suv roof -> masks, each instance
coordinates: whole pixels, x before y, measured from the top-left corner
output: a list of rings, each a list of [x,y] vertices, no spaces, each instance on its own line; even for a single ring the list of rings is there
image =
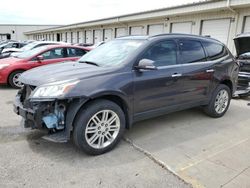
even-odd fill
[[[186,38],[184,37],[190,38],[194,38],[202,40],[206,40],[216,42],[222,43],[218,40],[213,38],[211,38],[207,36],[194,35],[190,34],[174,33],[167,33],[165,34],[160,34],[151,36],[147,35],[136,35],[120,37],[117,39],[124,39],[141,40],[154,39],[160,37],[181,37]]]

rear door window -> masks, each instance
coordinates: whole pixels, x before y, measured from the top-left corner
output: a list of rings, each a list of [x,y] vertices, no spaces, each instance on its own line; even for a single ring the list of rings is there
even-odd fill
[[[83,56],[86,52],[87,51],[77,48],[67,48],[67,51],[68,57],[79,57]]]
[[[202,46],[201,42],[193,40],[180,40],[179,42],[180,56],[180,60],[182,64],[186,64],[199,62],[203,62],[207,60],[206,57],[205,52]]]
[[[56,49],[52,49],[48,51],[43,53],[44,54],[40,54],[42,55],[44,59],[53,59],[64,58],[64,49],[62,48],[54,48]]]
[[[228,55],[228,53],[226,49],[223,45],[215,43],[209,42],[203,42],[203,46],[204,46],[208,54],[209,61],[210,60],[215,60]]]

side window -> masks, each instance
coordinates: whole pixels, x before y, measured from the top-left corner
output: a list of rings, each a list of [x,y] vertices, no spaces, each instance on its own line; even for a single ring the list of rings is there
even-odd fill
[[[220,44],[209,42],[204,42],[203,44],[208,54],[209,59],[211,60],[215,60],[228,55],[228,52],[224,46]]]
[[[180,59],[183,65],[184,64],[185,64],[197,62],[201,62],[206,61],[206,56],[203,48],[200,42],[198,41],[186,40],[182,40],[179,42],[180,54]]]
[[[163,41],[158,43],[154,45],[148,50],[145,52],[141,59],[149,59],[155,61],[155,66],[159,67],[162,66],[174,65],[177,64],[177,46],[175,42],[173,41],[169,41]]]
[[[74,57],[83,56],[86,52],[84,50],[76,48],[67,48],[68,57]]]
[[[12,48],[18,48],[18,43],[13,43]]]
[[[51,59],[64,58],[63,48],[54,48],[56,49],[52,49],[42,54],[41,54],[44,58],[45,59]]]
[[[14,48],[13,45],[13,43],[9,43],[3,48]]]

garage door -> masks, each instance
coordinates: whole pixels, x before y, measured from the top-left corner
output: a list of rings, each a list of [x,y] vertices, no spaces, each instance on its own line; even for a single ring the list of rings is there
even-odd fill
[[[77,32],[72,32],[72,43],[77,43]]]
[[[67,34],[66,33],[62,33],[62,41],[66,42],[67,38],[66,40],[66,36]]]
[[[192,32],[192,22],[183,22],[179,23],[172,23],[171,26],[171,33],[180,33],[191,34]]]
[[[120,37],[125,36],[127,35],[126,28],[116,28],[116,37]]]
[[[92,31],[85,31],[85,37],[86,41],[85,39],[86,43],[93,43],[93,36],[92,38],[93,34],[92,36]]]
[[[245,19],[245,23],[243,32],[245,33],[246,32],[250,32],[250,16],[247,16]]]
[[[102,41],[102,34],[101,30],[94,30],[94,44],[96,44]]]
[[[78,43],[82,43],[83,41],[83,32],[82,31],[78,31],[77,34],[78,40],[77,41]]]
[[[67,42],[70,43],[71,43],[71,32],[67,32]]]
[[[142,26],[136,26],[134,27],[130,27],[130,35],[142,35],[143,34],[143,30]]]
[[[104,40],[105,42],[108,41],[112,40],[112,29],[105,29],[104,32]]]
[[[162,34],[164,31],[164,25],[163,24],[160,24],[156,25],[149,25],[148,28],[148,33],[149,35],[153,35]]]
[[[230,27],[230,19],[222,19],[218,20],[209,20],[203,21],[202,26],[202,30],[201,34],[204,36],[209,36],[218,40],[224,43],[225,44],[227,44],[228,40],[229,33]]]

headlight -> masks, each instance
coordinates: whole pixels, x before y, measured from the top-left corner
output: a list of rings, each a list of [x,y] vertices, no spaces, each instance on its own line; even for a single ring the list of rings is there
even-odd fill
[[[55,83],[40,86],[34,90],[34,91],[30,97],[33,98],[50,98],[59,97],[64,95],[72,89],[79,81],[70,81],[72,82],[66,81],[62,81],[64,82],[53,82]]]
[[[0,64],[0,69],[2,69],[9,66],[11,64]]]

